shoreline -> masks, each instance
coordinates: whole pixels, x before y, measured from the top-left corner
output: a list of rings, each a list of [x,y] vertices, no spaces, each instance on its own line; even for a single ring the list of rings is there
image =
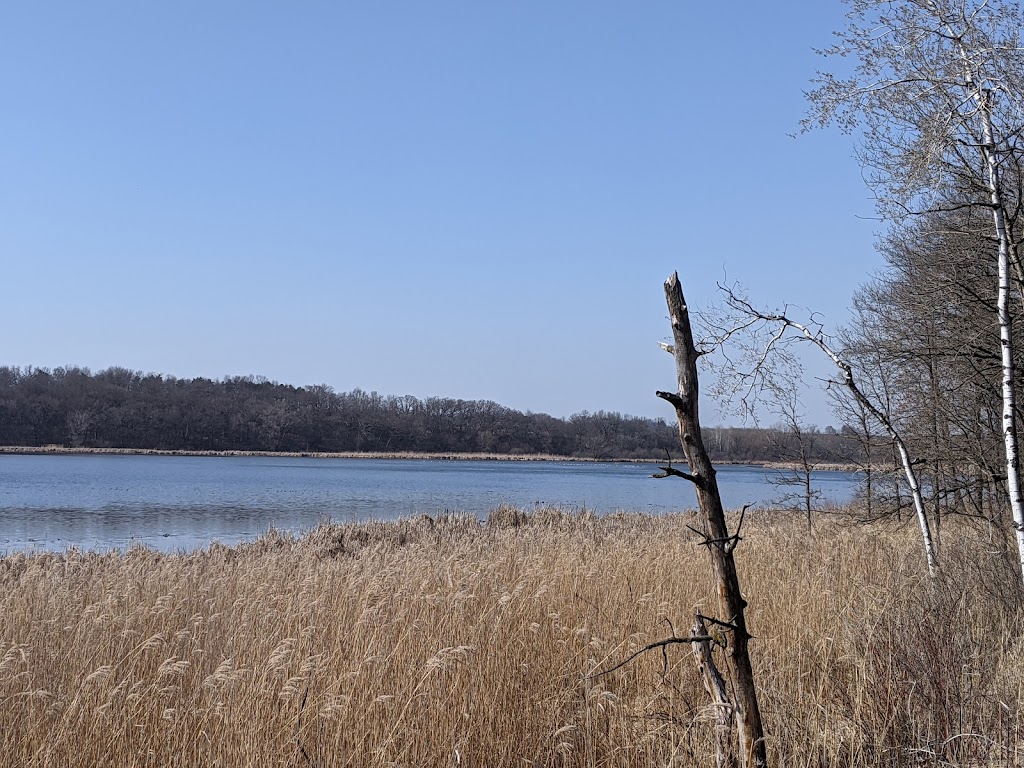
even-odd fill
[[[353,452],[288,452],[282,451],[210,450],[71,447],[49,445],[45,446],[0,446],[0,455],[94,455],[235,458],[248,457],[338,459],[411,460],[545,462],[612,463],[661,465],[666,458],[607,458],[579,457],[549,454],[508,454],[477,452],[470,453],[450,452]],[[712,462],[719,466],[746,466],[782,471],[797,469],[792,463],[757,461],[744,462],[723,460]],[[860,469],[853,465],[823,462],[814,468],[814,472],[856,472]]]
[[[76,448],[51,445],[47,446],[0,446],[0,454],[27,455],[118,455],[141,456],[221,457],[262,457],[340,459],[485,461],[535,461],[605,463],[655,463],[661,459],[632,459],[577,457],[548,454],[509,454],[478,452],[422,452],[400,451],[389,452],[375,451],[358,452],[354,451],[332,452],[308,451],[299,452],[293,451],[208,450],[82,447]]]

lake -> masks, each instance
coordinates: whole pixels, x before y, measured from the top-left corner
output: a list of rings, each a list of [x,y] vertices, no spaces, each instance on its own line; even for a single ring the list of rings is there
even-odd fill
[[[0,551],[124,548],[136,543],[164,551],[189,550],[217,540],[228,545],[253,538],[271,528],[298,532],[327,520],[345,522],[455,512],[482,516],[501,503],[528,509],[543,505],[605,513],[622,510],[659,514],[695,507],[695,491],[684,479],[651,479],[655,464],[567,462],[340,459],[281,457],[219,457],[72,455],[0,455]],[[727,509],[750,503],[766,505],[783,494],[769,482],[774,471],[750,466],[721,466],[717,477]],[[855,473],[821,471],[814,476],[823,500],[842,504],[852,498],[858,480]]]

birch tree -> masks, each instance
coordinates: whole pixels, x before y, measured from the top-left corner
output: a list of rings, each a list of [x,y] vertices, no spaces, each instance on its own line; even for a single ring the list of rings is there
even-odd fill
[[[879,212],[895,221],[929,211],[983,207],[991,212],[990,236],[997,245],[997,316],[1001,367],[1002,423],[1007,489],[1024,576],[1024,502],[1022,498],[1016,417],[1016,379],[1010,285],[1015,279],[1019,293],[1024,292],[1024,275],[1009,220],[1019,213],[1020,196],[1005,177],[1020,165],[1024,124],[1020,78],[1024,65],[1019,36],[1022,15],[1018,3],[988,0],[847,0],[849,26],[837,34],[838,44],[822,52],[827,56],[853,57],[856,69],[847,77],[823,71],[808,96],[812,108],[803,128],[836,124],[847,131],[860,133],[859,155],[877,199]],[[947,197],[950,188],[967,192],[960,200]]]
[[[895,447],[910,491],[921,533],[923,547],[929,574],[935,576],[938,571],[938,559],[915,463],[901,431],[879,406],[860,387],[853,367],[833,344],[817,321],[800,322],[790,317],[788,308],[778,311],[763,310],[755,306],[735,288],[722,287],[726,302],[725,308],[717,314],[707,314],[703,320],[715,338],[708,345],[719,349],[728,341],[741,352],[726,363],[727,374],[723,376],[720,369],[719,381],[728,381],[734,395],[751,407],[761,393],[777,393],[785,388],[784,380],[793,378],[793,371],[800,366],[793,353],[794,344],[808,344],[826,355],[839,370],[839,379],[829,383],[845,389],[848,394],[886,433]]]
[[[1001,417],[1001,361],[998,328],[992,321],[996,306],[995,244],[973,233],[986,223],[978,210],[922,216],[883,237],[880,248],[887,266],[853,295],[854,320],[836,337],[846,359],[858,369],[863,388],[900,427],[928,477],[929,503],[937,534],[944,514],[983,516],[982,501],[986,496],[1003,497],[1004,504],[992,507],[987,519],[997,522],[1000,507],[1009,510],[1006,504],[1003,437],[998,423]],[[855,414],[847,414],[850,423],[859,423]],[[1016,365],[1021,365],[1021,351],[1017,348]],[[1015,322],[1020,319],[1020,307],[1016,305]]]

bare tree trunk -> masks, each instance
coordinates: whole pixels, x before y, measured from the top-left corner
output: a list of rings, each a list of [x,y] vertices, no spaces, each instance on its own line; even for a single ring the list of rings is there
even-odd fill
[[[871,413],[887,432],[891,438],[899,457],[912,497],[921,532],[929,574],[934,576],[937,572],[938,567],[935,549],[918,479],[905,442],[892,424],[866,397],[857,386],[853,376],[852,369],[836,352],[819,337],[813,336],[805,326],[787,321],[829,356],[843,372],[846,386],[862,406]]]
[[[1013,338],[1010,305],[1010,291],[1008,237],[1002,217],[1002,209],[994,204],[993,211],[999,233],[998,288],[998,307],[1002,368],[1003,431],[1006,461],[1007,487],[1020,558],[1021,571],[1024,578],[1024,501],[1021,490],[1020,465],[1016,422],[1015,365],[1013,357]],[[999,171],[990,165],[990,176],[995,176]],[[993,200],[999,196],[993,191]]]
[[[675,272],[665,283],[665,292],[673,330],[674,343],[673,352],[677,369],[678,393],[657,392],[658,396],[672,404],[677,414],[681,443],[691,474],[677,472],[695,485],[699,507],[705,523],[706,544],[712,560],[723,624],[730,630],[731,638],[727,651],[728,670],[735,693],[734,711],[742,767],[759,768],[767,764],[763,727],[748,649],[749,634],[745,622],[744,610],[747,604],[741,593],[733,555],[739,534],[729,534],[714,469],[703,444],[699,421],[697,359],[699,355],[695,347],[686,304],[678,276]]]
[[[941,457],[942,453],[941,446],[950,444],[948,436],[943,434],[942,408],[938,385],[938,376],[935,363],[936,357],[933,342],[933,329],[928,326],[927,333],[928,348],[926,365],[928,370],[929,388],[929,397],[931,401],[931,419],[929,425],[931,444],[932,505],[934,525],[933,529],[936,548],[942,549],[942,495],[945,488]]]
[[[714,711],[716,742],[716,768],[735,768],[736,762],[734,751],[732,747],[732,731],[733,709],[729,701],[726,683],[714,662],[710,639],[701,639],[693,642],[694,656],[698,671],[711,698]],[[703,617],[698,613],[690,635],[707,638],[708,633]]]
[[[997,309],[1000,334],[1002,380],[1002,424],[1005,450],[1007,489],[1018,547],[1022,575],[1024,579],[1024,500],[1022,496],[1016,416],[1016,373],[1013,352],[1013,333],[1010,303],[1011,240],[1006,222],[1004,192],[996,155],[996,144],[992,118],[991,91],[985,89],[976,81],[970,57],[960,37],[954,37],[957,43],[968,89],[977,107],[983,141],[981,151],[998,246],[998,294]],[[952,29],[947,25],[947,32],[952,34]]]
[[[865,493],[867,518],[872,520],[873,508],[873,463],[872,436],[868,420],[868,415],[862,404],[857,402],[857,415],[860,427],[864,436],[863,448],[864,458],[863,468],[865,476]]]
[[[803,493],[805,505],[805,511],[809,535],[813,535],[812,510],[813,491],[812,484],[812,475],[813,467],[810,462],[805,450],[801,449],[801,457],[802,463],[801,468],[803,483]]]
[[[901,482],[898,473],[898,468],[900,463],[895,440],[891,440],[893,475],[893,488],[895,508],[895,513],[897,521],[901,521],[902,498],[901,495]]]

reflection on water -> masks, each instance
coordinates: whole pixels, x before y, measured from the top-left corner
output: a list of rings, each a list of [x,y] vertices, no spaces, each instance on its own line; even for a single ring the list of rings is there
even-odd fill
[[[694,490],[684,481],[651,479],[652,465],[561,462],[518,462],[415,460],[308,459],[289,457],[33,456],[4,455],[0,457],[0,551],[31,549],[62,550],[72,546],[103,549],[124,548],[136,543],[166,551],[194,549],[215,540],[228,544],[250,539],[272,528],[293,531],[306,530],[325,520],[348,521],[458,512],[482,516],[502,502],[526,508],[549,505],[572,510],[670,512],[695,506]],[[726,465],[717,473],[726,507],[737,508],[748,503],[767,504],[779,495],[764,469]],[[857,480],[852,473],[821,472],[814,475],[823,499],[841,503],[851,499]]]

